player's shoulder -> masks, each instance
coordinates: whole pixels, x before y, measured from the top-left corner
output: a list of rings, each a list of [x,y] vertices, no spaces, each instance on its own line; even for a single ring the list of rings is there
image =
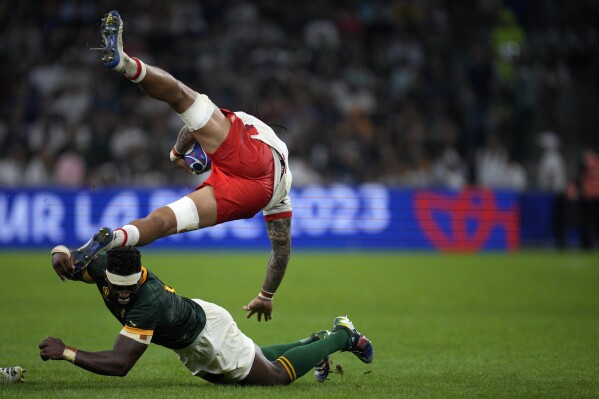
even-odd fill
[[[243,124],[247,124],[254,121],[259,121],[261,122],[258,118],[243,111],[234,111],[233,113],[240,119],[245,123]]]
[[[99,278],[103,278],[107,263],[107,256],[104,252],[96,256],[89,264],[86,269],[87,272],[92,279],[96,280]]]
[[[267,124],[258,117],[256,116],[243,111],[235,111],[234,114],[245,124],[257,125],[262,126],[262,125],[270,128]]]
[[[155,275],[149,270],[145,268],[146,272],[146,275],[141,277],[144,279],[141,287],[140,288],[139,295],[141,295],[149,302],[157,300],[166,293],[165,288],[165,284]]]

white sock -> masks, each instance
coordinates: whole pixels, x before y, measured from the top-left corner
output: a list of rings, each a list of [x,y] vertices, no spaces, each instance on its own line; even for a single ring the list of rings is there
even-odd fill
[[[134,246],[138,243],[140,235],[139,231],[137,227],[133,225],[126,225],[121,228],[114,230],[114,238],[110,245],[111,245],[111,248],[122,246],[126,246],[130,247]]]
[[[122,60],[121,65],[119,68],[119,72],[122,72],[127,78],[131,80],[135,83],[141,82],[145,77],[147,69],[145,63],[135,57],[131,57],[124,53],[122,53]]]

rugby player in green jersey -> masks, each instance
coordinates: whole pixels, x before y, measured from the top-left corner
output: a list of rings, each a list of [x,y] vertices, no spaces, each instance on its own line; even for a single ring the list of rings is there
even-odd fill
[[[335,319],[331,331],[323,330],[304,339],[289,343],[260,347],[240,331],[229,312],[217,305],[197,299],[189,299],[176,294],[175,290],[165,284],[142,264],[140,252],[134,247],[118,247],[97,256],[87,267],[69,278],[96,285],[108,309],[123,326],[111,350],[90,352],[65,345],[61,339],[48,337],[39,344],[40,355],[43,360],[68,360],[77,366],[94,373],[113,376],[125,376],[145,351],[151,342],[172,349],[192,374],[213,383],[252,385],[287,385],[315,367],[315,378],[320,382],[326,380],[330,367],[329,354],[340,351],[350,351],[365,363],[373,362],[373,350],[371,342],[356,330],[350,320],[343,315]],[[59,277],[66,278],[61,273],[65,263],[73,262],[71,250],[63,246],[56,246],[52,251],[52,264]]]

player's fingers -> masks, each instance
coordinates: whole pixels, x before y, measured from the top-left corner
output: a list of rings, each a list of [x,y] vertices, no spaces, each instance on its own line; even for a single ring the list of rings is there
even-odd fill
[[[69,277],[72,276],[73,270],[72,272],[73,267],[70,264],[69,260],[55,260],[57,261],[53,262],[53,267],[55,271],[60,278],[64,280],[64,279]]]
[[[66,273],[62,273],[69,278],[72,278],[74,274],[75,268],[75,267],[71,261],[71,259],[67,259],[69,260],[65,260],[63,265],[65,272]]]
[[[68,280],[68,279],[63,273],[56,271],[58,277],[64,282]]]
[[[184,160],[179,158],[175,161],[174,161],[177,166],[188,173],[193,174],[199,174],[192,170],[186,165]]]
[[[54,271],[59,275],[61,275],[63,272],[63,268],[60,262],[54,262],[52,263]]]

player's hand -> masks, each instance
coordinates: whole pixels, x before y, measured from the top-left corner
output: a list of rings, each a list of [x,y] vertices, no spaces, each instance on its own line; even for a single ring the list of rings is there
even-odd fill
[[[172,162],[181,169],[189,173],[194,175],[198,174],[191,169],[187,166],[183,157],[182,154],[176,152],[174,146],[171,150],[170,154],[169,154],[171,162]]]
[[[185,163],[184,159],[182,158],[177,158],[174,160],[171,161],[181,169],[191,174],[195,174]]]
[[[40,356],[43,361],[52,360],[63,360],[63,353],[66,347],[62,340],[58,338],[46,337],[39,345],[40,352]]]
[[[64,281],[72,279],[74,274],[75,268],[72,259],[70,251],[65,247],[61,246],[56,246],[52,251],[52,265],[57,275]]]
[[[257,318],[260,323],[262,317],[263,315],[265,321],[272,319],[272,300],[266,300],[259,297],[255,297],[248,305],[243,306],[243,310],[248,312],[245,318],[251,318],[255,314],[257,314]]]

